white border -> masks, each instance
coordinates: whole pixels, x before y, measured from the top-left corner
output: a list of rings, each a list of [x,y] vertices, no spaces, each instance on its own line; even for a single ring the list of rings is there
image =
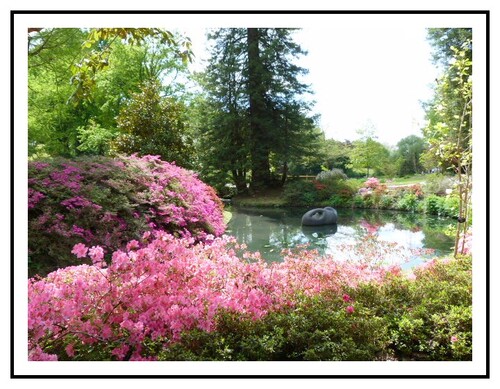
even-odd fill
[[[107,374],[106,375],[281,375],[365,375],[484,375],[485,336],[484,307],[485,298],[484,281],[486,249],[480,245],[486,235],[485,227],[486,221],[485,194],[480,189],[486,187],[485,165],[486,147],[485,133],[475,129],[485,128],[484,110],[480,109],[486,102],[481,100],[485,90],[484,56],[478,54],[485,51],[484,33],[478,36],[477,31],[484,31],[484,15],[439,15],[435,14],[415,15],[404,14],[392,15],[252,15],[174,15],[170,17],[161,14],[143,15],[17,15],[15,17],[15,97],[15,123],[14,136],[16,148],[14,158],[15,186],[15,258],[25,258],[27,242],[20,231],[26,231],[27,210],[25,206],[26,192],[26,150],[18,146],[26,143],[27,136],[26,103],[27,99],[26,68],[26,28],[32,26],[77,27],[119,26],[134,27],[183,27],[193,25],[211,27],[300,27],[324,25],[328,28],[334,26],[392,26],[400,28],[419,27],[474,27],[474,168],[474,226],[474,357],[472,362],[343,362],[339,363],[331,362],[195,362],[94,362],[60,363],[28,362],[25,339],[27,318],[26,309],[26,267],[24,261],[16,261],[15,306],[16,346],[14,356],[15,375]],[[325,41],[325,51],[330,49]]]

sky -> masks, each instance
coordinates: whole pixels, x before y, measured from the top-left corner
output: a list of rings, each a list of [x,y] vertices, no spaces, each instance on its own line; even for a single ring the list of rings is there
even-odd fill
[[[313,92],[312,99],[316,102],[312,111],[321,115],[319,123],[327,138],[333,138],[341,141],[358,139],[360,135],[357,131],[361,129],[370,128],[374,129],[377,140],[388,146],[395,146],[400,139],[413,134],[421,136],[421,129],[425,124],[425,118],[421,103],[432,98],[432,85],[439,74],[436,66],[431,63],[431,49],[427,41],[425,28],[323,28],[307,27],[297,31],[294,35],[294,40],[309,53],[296,61],[299,65],[309,70],[308,74],[303,80],[310,85]],[[192,67],[198,70],[203,68],[203,60],[207,58],[204,29],[190,29],[185,31],[192,40],[194,52],[198,59]]]

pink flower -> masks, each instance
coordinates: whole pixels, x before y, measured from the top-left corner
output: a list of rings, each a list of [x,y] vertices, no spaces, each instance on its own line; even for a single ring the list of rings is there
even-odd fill
[[[346,311],[348,314],[352,314],[354,311],[355,310],[353,306],[351,305],[350,305],[346,307]]]
[[[451,336],[450,340],[453,344],[454,343],[458,341],[458,337],[456,336]]]
[[[74,244],[73,250],[70,252],[77,256],[77,258],[82,258],[86,257],[88,249],[83,243],[79,243],[75,245]]]
[[[129,242],[128,242],[126,247],[128,251],[135,250],[139,248],[139,242],[137,240],[133,240]]]
[[[104,257],[104,251],[102,247],[98,246],[93,246],[93,247],[89,249],[89,255],[95,265],[96,264],[101,263]]]
[[[348,302],[352,300],[351,299],[349,295],[347,294],[343,294],[343,300],[344,302]]]
[[[73,357],[75,354],[73,344],[70,344],[66,346],[65,350],[67,354],[69,357]]]

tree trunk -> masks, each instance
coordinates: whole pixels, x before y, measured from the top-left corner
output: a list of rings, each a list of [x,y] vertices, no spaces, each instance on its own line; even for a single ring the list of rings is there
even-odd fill
[[[267,130],[265,124],[266,120],[265,91],[265,87],[263,77],[263,69],[260,56],[259,45],[259,29],[253,28],[247,28],[248,75],[249,112],[250,116],[251,150],[252,178],[251,185],[252,190],[258,191],[269,186],[270,182],[270,163],[269,159],[270,147],[267,137]]]
[[[281,182],[281,183],[282,188],[285,184],[287,179],[288,173],[288,163],[285,161],[283,164],[283,168]]]
[[[238,193],[243,193],[247,190],[246,181],[246,172],[239,170],[234,169],[236,170],[232,170],[232,174],[233,180],[236,186],[237,192]]]

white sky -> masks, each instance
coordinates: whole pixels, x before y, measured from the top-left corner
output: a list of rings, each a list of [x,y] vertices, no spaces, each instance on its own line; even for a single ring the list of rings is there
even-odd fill
[[[356,130],[370,125],[374,126],[379,141],[387,145],[394,146],[401,139],[412,134],[422,136],[420,129],[425,125],[424,112],[420,103],[432,97],[431,85],[438,76],[438,69],[430,62],[431,49],[427,41],[425,28],[385,28],[344,28],[340,29],[307,27],[294,33],[294,40],[309,53],[297,62],[310,71],[304,81],[310,85],[314,93],[312,97],[316,102],[313,112],[321,115],[320,126],[328,138],[340,140],[353,140],[359,138]],[[194,67],[200,71],[202,60],[208,56],[204,51],[205,42],[203,29],[191,29],[185,31],[193,40],[193,49],[198,60]]]

